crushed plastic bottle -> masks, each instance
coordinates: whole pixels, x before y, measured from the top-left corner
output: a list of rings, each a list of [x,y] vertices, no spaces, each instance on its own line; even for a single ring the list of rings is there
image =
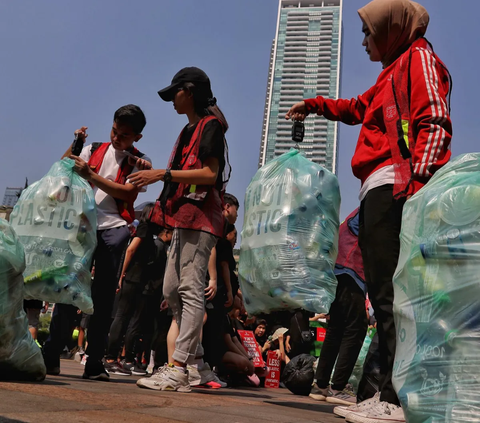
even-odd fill
[[[10,221],[25,249],[26,267],[24,274],[25,280],[25,298],[42,300],[54,303],[73,304],[87,314],[94,313],[90,289],[91,285],[90,268],[97,242],[96,233],[96,207],[93,191],[88,182],[73,171],[74,162],[67,158],[54,164],[48,173],[41,179],[24,190],[10,217]]]
[[[301,308],[319,313],[327,313],[334,299],[337,283],[333,270],[337,255],[339,219],[340,195],[337,177],[322,167],[308,160],[296,150],[293,149],[260,168],[248,187],[245,198],[245,218],[243,227],[239,269],[239,278],[247,309],[251,313],[266,313],[277,310]]]

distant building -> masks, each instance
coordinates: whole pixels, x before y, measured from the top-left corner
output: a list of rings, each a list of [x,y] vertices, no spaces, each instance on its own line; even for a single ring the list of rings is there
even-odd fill
[[[339,95],[342,22],[342,0],[279,0],[278,17],[276,35],[270,53],[270,62],[259,161],[259,168],[296,145],[291,138],[291,122],[285,120],[284,116],[291,106],[301,100],[321,95],[328,98],[336,99]],[[338,123],[317,117],[305,120],[305,139],[299,146],[307,158],[335,173],[337,169],[338,133]]]
[[[16,204],[19,198],[19,196],[23,189],[22,187],[18,188],[12,187],[7,187],[5,191],[3,202],[2,206],[7,206],[14,207]]]

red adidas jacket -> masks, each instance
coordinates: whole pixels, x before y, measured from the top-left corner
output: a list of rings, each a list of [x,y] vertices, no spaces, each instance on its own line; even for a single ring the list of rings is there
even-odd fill
[[[447,163],[451,156],[450,145],[452,134],[452,126],[446,99],[450,85],[448,72],[436,58],[429,48],[426,40],[422,38],[414,42],[411,63],[411,88],[410,119],[416,143],[412,158],[414,173],[414,192],[418,191],[431,177],[437,170]],[[375,85],[358,98],[349,100],[344,99],[334,100],[321,97],[305,100],[307,112],[315,112],[332,121],[339,121],[351,125],[362,124],[355,152],[351,162],[354,175],[361,180],[362,185],[371,174],[382,167],[392,164],[392,157],[386,133],[383,108],[387,85],[392,83],[390,77],[395,66],[395,62],[380,73]]]

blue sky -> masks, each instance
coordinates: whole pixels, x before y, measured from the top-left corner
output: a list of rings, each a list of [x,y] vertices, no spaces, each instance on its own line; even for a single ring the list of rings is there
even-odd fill
[[[210,76],[214,93],[230,124],[227,135],[233,172],[229,190],[243,202],[244,192],[257,168],[270,49],[275,34],[278,0],[175,0],[138,0],[134,2],[122,0],[87,0],[80,2],[60,0],[16,0],[0,2],[1,66],[0,96],[0,135],[2,152],[0,156],[0,194],[2,198],[6,186],[23,186],[26,177],[32,182],[41,178],[71,143],[74,129],[86,124],[89,128],[89,141],[108,141],[114,111],[126,103],[136,103],[144,110],[148,122],[138,147],[153,159],[155,167],[164,167],[177,136],[186,121],[185,117],[176,115],[171,104],[162,102],[156,92],[170,83],[172,76],[183,66],[199,66]],[[480,130],[480,119],[477,106],[480,95],[480,85],[477,80],[479,61],[478,57],[480,1],[475,0],[422,0],[430,14],[431,21],[427,36],[453,76],[452,118],[454,126],[453,155],[480,150],[476,137]],[[341,95],[348,98],[361,94],[373,84],[381,70],[380,64],[370,63],[362,45],[361,24],[356,11],[366,0],[344,0]],[[360,128],[342,125],[340,133],[339,164],[338,174],[342,193],[342,219],[358,205],[359,182],[352,176],[350,162]],[[139,202],[155,199],[163,185],[158,184],[139,197]],[[243,209],[237,225],[240,230],[243,220]]]

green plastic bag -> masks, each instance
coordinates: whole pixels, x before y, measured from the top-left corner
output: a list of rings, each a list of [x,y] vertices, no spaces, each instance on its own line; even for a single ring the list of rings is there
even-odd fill
[[[93,314],[93,303],[91,297],[91,276],[90,272],[93,255],[97,244],[96,230],[97,224],[95,201],[93,191],[88,182],[73,171],[74,164],[73,160],[67,158],[55,163],[44,177],[24,190],[10,217],[10,221],[25,249],[26,262],[25,279],[25,298],[42,300],[54,303],[72,304],[88,314]]]
[[[245,215],[243,228],[239,266],[239,279],[248,312],[252,314],[267,313],[279,310],[299,308],[319,313],[327,313],[335,296],[337,281],[333,271],[338,251],[338,240],[340,195],[337,177],[321,166],[306,159],[298,150],[292,149],[259,169],[247,189],[245,200]]]
[[[427,185],[405,203],[403,214],[401,236],[401,251],[394,279],[394,313],[397,336],[397,344],[393,375],[393,383],[409,423],[466,422],[480,422],[480,308],[478,304],[480,291],[480,153],[472,153],[457,157],[437,172]]]
[[[0,218],[0,380],[21,380],[40,381],[45,378],[46,370],[40,348],[35,343],[28,329],[28,321],[23,309],[23,291],[24,285],[22,273],[25,267],[25,258],[23,248],[12,228],[6,220]]]

